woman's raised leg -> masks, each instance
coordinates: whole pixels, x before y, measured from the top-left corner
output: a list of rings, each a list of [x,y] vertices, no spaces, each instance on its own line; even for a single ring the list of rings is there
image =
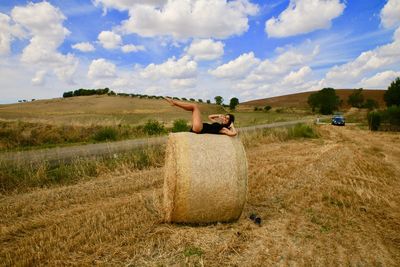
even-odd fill
[[[202,131],[203,125],[201,117],[201,113],[199,108],[197,104],[192,103],[188,103],[180,101],[172,100],[174,99],[164,98],[172,105],[177,106],[183,109],[188,111],[192,111],[192,131],[198,133]]]

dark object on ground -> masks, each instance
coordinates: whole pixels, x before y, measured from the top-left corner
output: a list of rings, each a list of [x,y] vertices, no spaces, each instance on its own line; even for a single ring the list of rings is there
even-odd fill
[[[345,118],[343,116],[339,115],[334,115],[332,118],[331,124],[334,125],[345,126]]]
[[[256,214],[252,213],[249,217],[253,222],[254,220],[254,223],[260,226],[261,224],[262,219],[258,216]]]

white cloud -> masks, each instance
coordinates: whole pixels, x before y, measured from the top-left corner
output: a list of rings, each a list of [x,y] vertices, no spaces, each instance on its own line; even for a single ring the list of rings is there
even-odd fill
[[[188,78],[190,79],[172,79],[170,85],[171,87],[176,88],[188,88],[195,87],[196,83],[196,79]]]
[[[253,52],[243,54],[237,58],[225,64],[220,66],[213,70],[210,70],[209,73],[216,77],[220,78],[233,79],[238,79],[242,78],[246,75],[255,67],[260,63],[259,59],[255,57]]]
[[[35,75],[35,76],[32,80],[32,84],[35,85],[42,85],[44,84],[44,80],[45,76],[47,73],[47,71],[45,70],[42,70],[38,71]]]
[[[389,28],[399,26],[400,22],[400,0],[388,0],[388,1],[384,7],[381,11],[380,15],[381,17],[381,21],[382,25],[386,28]]]
[[[129,12],[130,18],[122,23],[122,31],[127,34],[134,33],[147,37],[164,36],[171,36],[176,39],[197,38],[227,38],[233,35],[239,35],[248,30],[248,16],[256,15],[258,12],[258,6],[249,2],[248,0],[234,0],[230,1],[224,0],[189,0],[185,1],[177,0],[169,0],[161,7],[146,5],[134,5],[129,8]]]
[[[98,39],[104,48],[109,49],[115,49],[120,47],[122,43],[122,39],[121,36],[113,32],[109,31],[103,31],[98,35]]]
[[[152,63],[147,66],[140,74],[143,78],[146,78],[154,80],[158,80],[164,78],[181,79],[185,79],[194,78],[197,74],[197,63],[191,59],[187,56],[184,56],[178,60],[175,59],[175,57],[169,59],[165,62],[161,64],[157,65]]]
[[[202,40],[194,40],[186,51],[188,55],[192,56],[196,61],[207,60],[214,60],[220,58],[224,53],[224,45],[221,41],[215,42],[211,39],[204,39]]]
[[[95,49],[93,45],[91,43],[87,42],[80,42],[82,43],[78,43],[71,46],[73,47],[71,48],[76,49],[82,52],[91,52],[95,51]]]
[[[144,51],[146,50],[145,47],[140,45],[138,46],[131,44],[127,44],[129,45],[125,45],[121,47],[121,49],[124,53],[128,53],[135,52]]]
[[[375,74],[374,76],[373,76],[369,78],[365,78],[358,84],[362,87],[371,88],[384,88],[386,89],[390,84],[393,81],[398,77],[400,77],[400,70],[399,72],[391,71],[386,71]]]
[[[308,66],[305,66],[303,67],[297,71],[292,71],[287,75],[284,78],[282,83],[285,85],[298,85],[304,83],[305,79],[308,76],[312,73],[312,69]]]
[[[0,55],[10,54],[10,46],[12,38],[12,36],[10,32],[10,19],[7,15],[0,13]]]
[[[63,55],[57,51],[58,47],[62,44],[69,32],[62,24],[66,18],[59,9],[46,2],[35,3],[30,3],[25,7],[20,6],[13,8],[11,15],[12,19],[23,28],[27,30],[31,38],[29,45],[24,48],[21,58],[22,62],[30,66],[39,68],[42,70],[54,71],[58,78],[66,82],[72,83],[72,77],[78,65],[78,61],[71,55]],[[41,80],[35,77],[33,81]]]
[[[394,34],[394,40],[393,42],[362,53],[354,60],[342,65],[333,67],[326,75],[325,82],[331,86],[342,87],[348,87],[359,82],[365,75],[369,75],[371,73],[382,72],[400,65],[400,26]]]
[[[325,29],[331,27],[331,21],[342,14],[346,4],[340,2],[340,0],[291,0],[288,8],[281,13],[278,18],[273,17],[266,22],[265,30],[270,37],[285,37],[308,33],[320,29]]]
[[[101,79],[114,78],[117,76],[116,73],[116,65],[102,58],[100,58],[92,61],[89,67],[88,76],[91,79]]]
[[[168,1],[166,0],[145,0],[147,1],[139,0],[94,0],[94,3],[96,6],[101,5],[106,9],[109,8],[113,8],[122,11],[128,10],[134,6],[135,5],[143,5],[160,6],[166,2]]]

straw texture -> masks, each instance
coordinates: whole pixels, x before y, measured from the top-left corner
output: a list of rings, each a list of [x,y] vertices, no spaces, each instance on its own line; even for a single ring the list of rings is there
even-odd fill
[[[241,214],[246,200],[247,184],[247,160],[244,148],[239,138],[223,135],[186,133],[173,133],[169,135],[167,146],[164,182],[164,218],[165,222],[198,223],[227,222],[237,220]]]

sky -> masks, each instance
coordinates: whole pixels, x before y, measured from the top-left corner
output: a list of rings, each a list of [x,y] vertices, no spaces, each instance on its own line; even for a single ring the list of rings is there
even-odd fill
[[[207,100],[219,95],[228,103],[230,98],[237,97],[240,102],[256,99],[302,92],[319,90],[325,87],[344,88],[385,89],[400,73],[400,0],[208,0],[52,0],[44,1],[0,0],[0,104],[16,102],[23,99],[44,99],[61,97],[63,92],[84,88],[108,88],[120,93],[126,93],[183,97]]]

